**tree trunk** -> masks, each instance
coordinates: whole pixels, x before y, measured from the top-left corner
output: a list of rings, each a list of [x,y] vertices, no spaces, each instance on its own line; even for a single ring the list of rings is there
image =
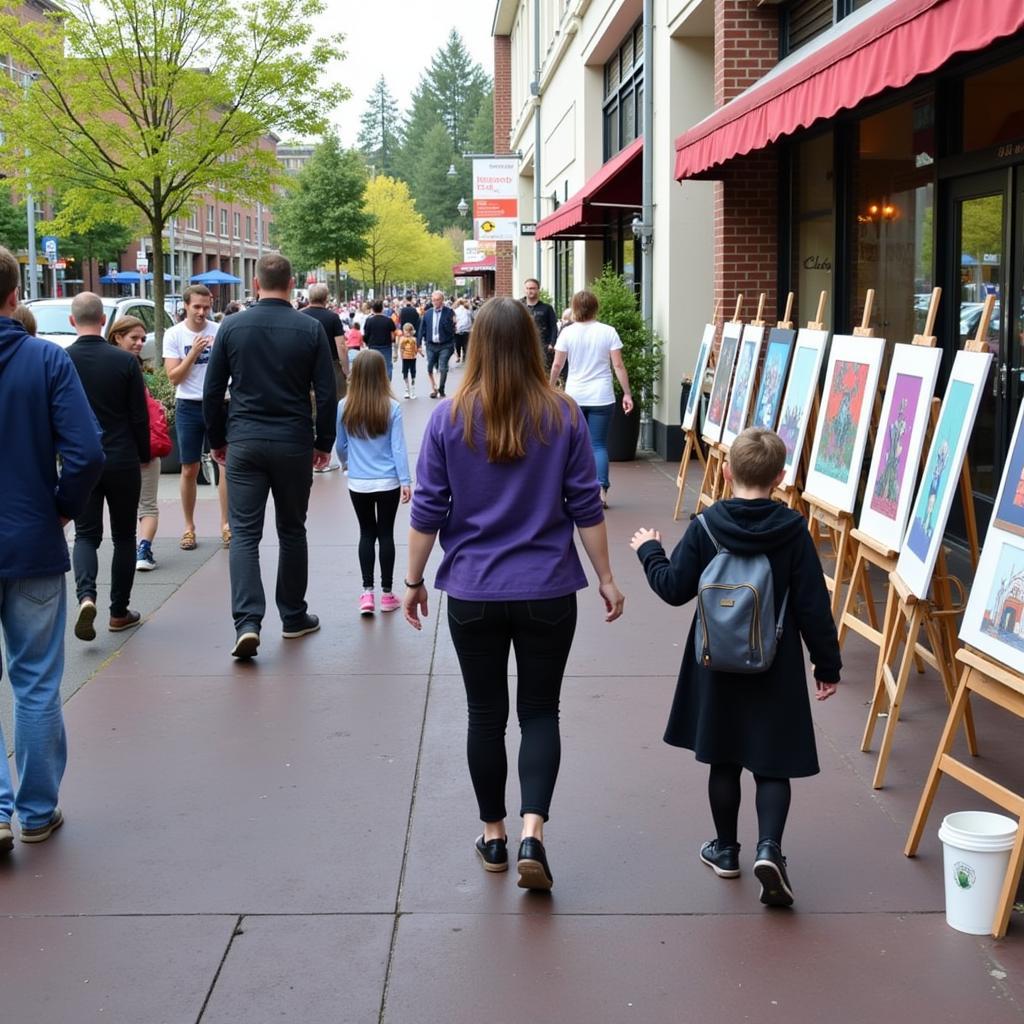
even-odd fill
[[[340,261],[335,258],[334,265],[334,282],[335,286],[334,290],[335,302],[340,304],[341,300],[341,288],[340,265]]]
[[[164,228],[164,219],[161,210],[157,209],[150,216],[150,228],[152,236],[153,258],[153,299],[156,307],[154,316],[156,357],[158,364],[162,363],[163,351],[164,319],[162,312],[164,308],[165,288],[163,269],[164,246],[162,233]]]

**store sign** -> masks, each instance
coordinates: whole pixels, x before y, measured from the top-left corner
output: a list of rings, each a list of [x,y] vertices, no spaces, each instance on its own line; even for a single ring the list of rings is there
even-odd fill
[[[487,254],[476,239],[468,239],[463,242],[463,263],[474,263],[482,261],[487,258]]]
[[[477,159],[473,161],[473,202],[474,238],[478,240],[513,240],[518,234],[518,180],[517,161],[513,159]]]

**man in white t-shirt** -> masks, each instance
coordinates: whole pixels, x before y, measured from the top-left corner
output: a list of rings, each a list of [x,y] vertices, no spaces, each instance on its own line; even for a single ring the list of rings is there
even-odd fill
[[[194,550],[197,546],[194,516],[198,476],[206,435],[203,413],[203,386],[213,343],[219,324],[209,319],[212,306],[212,294],[204,285],[193,285],[185,289],[183,296],[186,319],[165,331],[163,342],[164,365],[171,383],[175,385],[175,423],[181,467],[180,492],[185,528],[180,544],[182,550]],[[223,545],[228,546],[231,536],[227,515],[226,473],[221,472],[219,478],[219,492]]]

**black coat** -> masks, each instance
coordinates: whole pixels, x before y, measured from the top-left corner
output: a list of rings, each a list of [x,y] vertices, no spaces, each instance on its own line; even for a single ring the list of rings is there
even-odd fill
[[[665,737],[667,743],[693,750],[698,761],[710,764],[735,762],[760,775],[787,778],[814,775],[819,771],[801,637],[810,654],[816,680],[839,682],[841,661],[837,635],[821,565],[803,517],[789,508],[767,499],[731,499],[719,502],[703,514],[720,545],[740,554],[766,553],[772,568],[777,614],[788,590],[784,627],[773,665],[764,673],[745,675],[715,672],[698,664],[694,644],[695,622],[690,628]],[[637,551],[651,587],[669,604],[682,605],[696,596],[701,573],[717,552],[702,525],[694,521],[668,560],[660,543],[649,541]]]

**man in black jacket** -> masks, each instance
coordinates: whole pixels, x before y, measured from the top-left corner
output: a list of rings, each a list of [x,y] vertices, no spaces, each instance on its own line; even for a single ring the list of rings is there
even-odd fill
[[[295,284],[289,260],[277,254],[261,257],[256,268],[257,305],[224,321],[208,365],[204,387],[204,416],[214,459],[226,466],[229,485],[229,520],[232,532],[229,564],[236,642],[231,654],[239,658],[252,658],[257,652],[266,604],[260,573],[259,552],[268,495],[273,493],[279,542],[276,600],[285,638],[297,638],[319,630],[319,617],[308,613],[305,597],[308,577],[308,554],[305,525],[313,470],[327,467],[336,432],[335,384],[326,333],[317,321],[294,310],[289,299]],[[315,392],[315,433],[310,413],[310,391]],[[231,401],[225,411],[224,394],[231,379]]]
[[[113,547],[109,630],[115,632],[138,626],[141,616],[129,608],[136,563],[136,527],[141,485],[141,465],[150,461],[149,419],[141,368],[136,356],[108,343],[100,334],[106,321],[101,298],[90,292],[81,292],[72,300],[70,321],[78,336],[68,351],[102,431],[102,442],[106,461],[102,475],[90,494],[84,513],[76,517],[73,562],[79,608],[74,630],[76,638],[87,641],[95,639],[98,551],[102,538],[104,501],[109,510]]]
[[[413,302],[413,298],[412,293],[407,293],[405,297],[405,302],[399,312],[399,317],[398,328],[400,333],[407,322],[413,324],[414,330],[418,331],[420,323],[420,315]]]
[[[539,298],[540,283],[535,279],[531,278],[524,281],[524,290],[525,294],[522,300],[533,317],[538,331],[546,366],[549,371],[554,355],[554,348],[558,333],[558,319],[552,306]]]

